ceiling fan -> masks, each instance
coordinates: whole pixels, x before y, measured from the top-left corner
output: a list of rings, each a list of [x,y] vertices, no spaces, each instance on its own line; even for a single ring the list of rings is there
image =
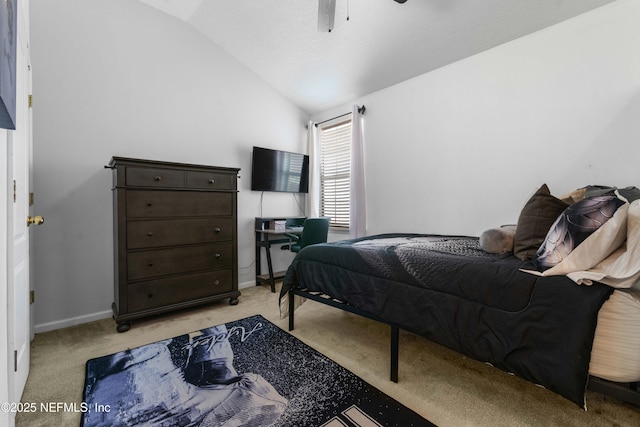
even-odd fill
[[[336,0],[319,0],[318,23],[318,31],[323,32],[331,32],[334,26],[335,14]],[[393,0],[398,3],[403,4],[408,0]]]

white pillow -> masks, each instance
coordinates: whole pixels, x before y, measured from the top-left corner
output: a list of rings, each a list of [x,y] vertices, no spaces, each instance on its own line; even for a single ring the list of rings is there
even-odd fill
[[[609,256],[587,271],[576,271],[568,274],[568,276],[577,283],[584,284],[591,284],[592,281],[598,281],[616,288],[630,288],[639,283],[640,279],[640,200],[636,200],[628,206],[626,228],[627,234],[625,243],[616,250]]]

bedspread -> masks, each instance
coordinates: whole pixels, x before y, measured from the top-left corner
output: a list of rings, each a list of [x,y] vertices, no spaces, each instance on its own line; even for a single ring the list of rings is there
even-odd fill
[[[386,234],[305,247],[294,259],[284,279],[281,298],[294,286],[326,294],[405,329],[481,361],[486,362],[554,391],[583,407],[592,344],[599,309],[613,289],[598,282],[589,287],[577,285],[565,276],[539,277],[520,271],[524,263],[511,255],[490,254],[481,250],[476,237],[409,234]]]

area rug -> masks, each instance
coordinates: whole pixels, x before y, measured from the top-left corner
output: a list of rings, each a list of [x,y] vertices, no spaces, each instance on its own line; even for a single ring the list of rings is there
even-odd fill
[[[260,316],[256,315],[114,354],[89,360],[86,365],[86,376],[83,399],[84,412],[81,423],[83,427],[106,426],[242,426],[435,426],[419,415]]]

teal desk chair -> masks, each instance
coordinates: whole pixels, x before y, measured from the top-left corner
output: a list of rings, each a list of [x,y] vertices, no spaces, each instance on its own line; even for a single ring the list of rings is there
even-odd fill
[[[309,218],[304,221],[302,233],[299,235],[288,233],[284,233],[290,239],[290,243],[281,247],[284,250],[289,250],[296,253],[306,246],[327,242],[327,240],[330,218],[326,217],[319,218]]]

